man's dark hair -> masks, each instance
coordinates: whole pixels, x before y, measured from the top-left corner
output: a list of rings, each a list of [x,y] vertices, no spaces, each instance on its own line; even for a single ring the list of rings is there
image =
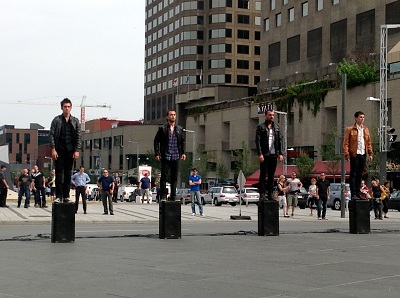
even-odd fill
[[[364,112],[360,111],[356,111],[358,112],[355,112],[354,117],[357,118],[361,115],[365,115]]]
[[[166,116],[168,116],[171,111],[177,112],[176,111],[175,109],[169,109],[168,111],[167,109]]]
[[[1,165],[1,169],[3,169],[7,167],[5,165]]]
[[[269,112],[273,112],[275,111],[271,108],[267,108],[265,111],[265,115],[269,114],[267,113]]]
[[[72,107],[72,103],[70,99],[66,98],[65,98],[61,101],[60,105],[61,103],[61,107],[63,107],[63,105],[67,103],[71,104]]]
[[[84,165],[81,165],[79,168],[79,169],[84,168]]]
[[[192,170],[193,171],[198,171],[197,168],[194,167]]]

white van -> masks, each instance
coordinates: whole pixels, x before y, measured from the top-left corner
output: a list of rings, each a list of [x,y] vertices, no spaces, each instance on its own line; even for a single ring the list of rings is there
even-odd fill
[[[137,186],[135,185],[120,185],[118,188],[118,198],[122,201],[120,202],[126,201],[130,201],[130,198],[129,198],[131,194],[132,193],[136,190]]]

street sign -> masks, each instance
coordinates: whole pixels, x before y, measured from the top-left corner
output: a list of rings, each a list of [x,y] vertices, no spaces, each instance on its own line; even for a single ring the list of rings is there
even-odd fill
[[[237,184],[238,182],[239,188],[240,189],[242,190],[246,182],[246,179],[241,169],[238,176]]]

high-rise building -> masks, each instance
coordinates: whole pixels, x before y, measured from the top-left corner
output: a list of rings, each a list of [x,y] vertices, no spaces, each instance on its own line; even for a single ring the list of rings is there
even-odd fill
[[[304,78],[315,79],[321,79],[336,73],[337,64],[345,58],[368,62],[375,61],[379,68],[380,42],[380,26],[387,24],[400,24],[400,0],[365,0],[361,1],[339,0],[267,0],[262,2],[261,67],[261,80],[259,86],[259,91],[263,92],[286,86],[298,82]],[[400,40],[400,29],[389,29],[388,34],[388,50],[394,47]]]
[[[144,109],[144,121],[155,123],[164,121],[166,112],[170,108],[177,109],[176,103],[179,94],[189,94],[189,91],[208,88],[229,87],[241,87],[246,89],[245,95],[256,93],[256,87],[260,80],[261,1],[249,0],[206,0],[202,1],[168,0],[147,0],[146,9],[145,84]],[[196,101],[196,104],[201,104],[201,99],[207,97],[203,95],[192,98],[188,96],[183,101],[178,110],[178,120],[183,121],[185,114],[185,102]],[[218,101],[217,91],[211,94]]]

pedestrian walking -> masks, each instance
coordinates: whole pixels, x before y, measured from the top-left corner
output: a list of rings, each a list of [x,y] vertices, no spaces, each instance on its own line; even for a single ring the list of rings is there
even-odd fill
[[[50,136],[51,156],[55,163],[55,170],[56,198],[55,202],[70,202],[71,173],[73,165],[73,162],[79,158],[79,153],[81,149],[81,128],[79,120],[71,115],[72,103],[68,98],[64,98],[61,103],[62,114],[55,117],[51,124],[49,136]]]
[[[86,184],[90,182],[91,180],[89,176],[84,171],[84,167],[82,164],[79,169],[79,172],[75,173],[71,178],[71,181],[75,188],[75,213],[77,213],[79,204],[79,199],[80,195],[82,197],[82,201],[84,214],[87,214],[87,191]]]
[[[118,198],[118,190],[121,183],[121,181],[118,173],[114,173],[114,185],[113,198],[113,202],[115,203],[119,203],[117,202]],[[121,203],[123,200],[122,198]]]
[[[391,197],[390,185],[390,181],[388,180],[387,179],[382,187],[383,192],[381,196],[382,203],[383,205],[382,209],[384,217],[385,218],[389,218],[387,215],[389,207],[389,200]]]
[[[179,160],[186,160],[185,150],[185,139],[182,127],[176,124],[176,110],[168,110],[166,115],[167,123],[159,127],[154,140],[155,159],[161,162],[161,177],[160,181],[161,189],[160,193],[161,197],[161,200],[166,200],[168,192],[166,187],[168,174],[169,174],[171,188],[170,201],[176,201],[176,196],[177,180],[178,174]]]
[[[273,199],[274,177],[277,165],[277,161],[283,161],[282,145],[279,127],[274,121],[275,112],[271,109],[267,109],[265,112],[265,121],[257,126],[255,139],[259,164],[260,162],[260,172],[258,185],[260,196],[260,201],[264,201],[266,199],[271,200]]]
[[[27,168],[23,169],[21,175],[19,176],[18,183],[18,189],[19,187],[18,195],[18,199],[17,208],[21,208],[20,207],[22,200],[22,196],[25,196],[25,199],[24,208],[28,208],[30,204],[30,190],[32,183],[32,179],[29,173]]]
[[[316,182],[316,186],[317,190],[316,189],[317,195],[317,206],[318,220],[327,220],[326,214],[327,206],[327,201],[329,200],[330,196],[330,183],[325,177],[325,173],[321,173],[320,175],[320,179]],[[321,211],[322,209],[322,213],[321,215]]]
[[[45,187],[46,180],[45,176],[41,173],[37,165],[36,164],[33,168],[32,179],[32,187],[34,195],[35,201],[35,207],[38,208],[42,207],[43,208],[47,208],[46,200]]]
[[[8,208],[8,205],[6,203],[9,186],[6,179],[5,173],[7,168],[5,165],[1,165],[0,170],[0,207],[7,208]]]
[[[143,205],[144,202],[144,197],[146,196],[148,205],[150,203],[149,199],[151,186],[151,181],[149,177],[147,172],[145,172],[144,175],[144,177],[142,177],[139,183],[139,188],[141,191],[141,197],[142,195],[141,201]]]
[[[200,192],[200,186],[202,182],[201,177],[198,173],[198,172],[197,168],[193,168],[192,171],[192,175],[190,175],[189,180],[191,203],[192,215],[194,216],[196,215],[195,208],[196,200],[197,198],[198,207],[200,216],[205,216],[205,215],[203,211],[203,206],[201,201]]]
[[[373,157],[373,151],[370,133],[368,127],[364,125],[365,115],[362,111],[357,111],[354,115],[355,121],[354,125],[346,128],[343,144],[343,152],[345,159],[350,161],[350,188],[352,199],[361,199],[361,190],[360,192],[362,177],[362,173],[365,167],[366,160],[372,161]]]
[[[373,180],[371,183],[371,188],[373,204],[373,208],[375,217],[375,219],[383,220],[382,214],[382,210],[383,206],[381,198],[383,191],[384,193],[383,187],[379,184],[379,180]]]
[[[309,197],[308,203],[310,210],[310,216],[313,216],[313,212],[314,206],[316,202],[317,193],[317,189],[316,182],[317,182],[315,178],[312,178],[311,181],[311,185],[309,186],[308,193],[309,194],[308,199]]]
[[[51,175],[48,179],[48,186],[50,189],[50,197],[51,203],[53,203],[55,199],[56,193],[55,174],[55,169],[53,169],[51,173]]]
[[[113,203],[112,198],[114,187],[114,180],[113,176],[109,176],[108,170],[104,169],[103,172],[103,176],[101,176],[98,180],[97,184],[100,190],[100,194],[103,205],[104,211],[103,215],[107,215],[109,210],[110,214],[110,215],[114,215],[113,210]],[[108,203],[108,209],[107,206],[107,201]]]
[[[289,210],[290,206],[291,208],[291,214],[292,218],[294,216],[294,212],[298,202],[298,198],[297,196],[302,186],[302,185],[301,181],[297,178],[297,175],[294,171],[291,175],[291,176],[292,177],[287,179],[286,186],[288,186],[287,195],[287,209]]]
[[[289,187],[290,186],[285,186],[285,182],[286,178],[284,175],[281,175],[278,180],[277,184],[278,194],[278,201],[281,206],[282,204],[283,212],[283,216],[285,217],[289,217],[288,212],[286,196],[286,193]]]

